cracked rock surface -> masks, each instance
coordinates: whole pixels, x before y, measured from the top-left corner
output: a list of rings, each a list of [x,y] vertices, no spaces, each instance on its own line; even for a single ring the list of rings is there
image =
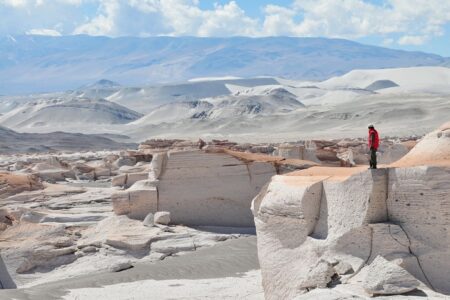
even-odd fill
[[[317,167],[284,175],[276,175],[254,200],[252,205],[258,237],[258,250],[266,299],[342,299],[342,292],[335,292],[337,287],[359,290],[358,297],[368,297],[373,294],[403,294],[418,288],[425,293],[433,291],[450,295],[450,237],[448,230],[450,223],[450,126],[444,126],[427,136],[400,162],[389,167],[376,170],[367,170],[363,168],[331,168]],[[335,287],[332,293],[323,287]],[[313,298],[308,298],[310,293],[314,294]],[[427,150],[427,145],[435,148]]]

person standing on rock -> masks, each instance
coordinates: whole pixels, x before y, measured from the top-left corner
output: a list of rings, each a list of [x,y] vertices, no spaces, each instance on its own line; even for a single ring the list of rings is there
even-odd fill
[[[368,144],[370,151],[370,169],[377,169],[377,158],[376,153],[379,146],[379,136],[373,125],[369,125],[368,127],[369,131]]]

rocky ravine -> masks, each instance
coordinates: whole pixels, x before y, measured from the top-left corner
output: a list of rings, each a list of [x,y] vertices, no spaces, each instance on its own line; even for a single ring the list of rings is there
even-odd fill
[[[355,299],[364,299],[372,295],[384,295],[401,294],[420,289],[430,295],[431,290],[439,293],[450,294],[450,201],[450,128],[447,124],[426,136],[412,151],[397,163],[379,170],[366,170],[362,168],[329,168],[317,167],[284,175],[276,175],[253,201],[253,207],[258,239],[258,250],[266,299],[341,299],[346,296]]]

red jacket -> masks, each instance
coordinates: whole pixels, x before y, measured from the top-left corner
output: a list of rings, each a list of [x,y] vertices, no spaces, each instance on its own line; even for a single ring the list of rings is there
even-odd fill
[[[379,137],[378,132],[374,129],[369,129],[369,131],[368,144],[369,148],[375,148],[377,150],[379,146]],[[372,145],[372,142],[372,134],[374,134],[374,141]]]

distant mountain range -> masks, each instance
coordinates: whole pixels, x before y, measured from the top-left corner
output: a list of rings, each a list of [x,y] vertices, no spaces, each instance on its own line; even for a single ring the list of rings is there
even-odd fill
[[[291,79],[320,80],[344,74],[355,69],[372,69],[419,66],[450,66],[450,59],[432,54],[402,51],[365,45],[341,39],[278,37],[258,38],[246,38],[242,37],[226,38],[163,37],[136,38],[132,37],[114,38],[79,35],[75,36],[50,37],[46,36],[12,36],[0,37],[0,94],[18,94],[57,91],[73,89],[103,78],[107,78],[127,86],[180,82],[199,77],[234,76],[242,77],[271,76]]]

